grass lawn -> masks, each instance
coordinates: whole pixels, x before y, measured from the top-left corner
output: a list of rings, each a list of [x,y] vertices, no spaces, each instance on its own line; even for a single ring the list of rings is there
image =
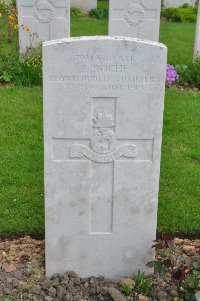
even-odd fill
[[[161,170],[160,191],[159,202],[158,225],[158,230],[164,232],[200,233],[200,187],[199,183],[200,175],[200,137],[199,133],[200,127],[200,93],[188,92],[179,92],[171,90],[166,90],[163,140],[162,155]]]
[[[195,23],[173,23],[163,22],[161,23],[160,32],[160,42],[164,43],[168,48],[168,63],[175,65],[179,64],[183,64],[188,65],[192,63],[194,46],[195,32]]]
[[[31,89],[19,88],[8,89],[0,88],[0,110],[1,114],[0,131],[0,155],[1,159],[0,170],[0,233],[39,233],[43,233],[44,228],[43,191],[43,154],[42,121],[42,103],[41,88],[35,88]]]
[[[44,202],[43,179],[43,148],[42,125],[42,92],[40,88],[16,88],[0,88],[0,111],[1,115],[0,130],[0,156],[1,160],[0,169],[0,234],[22,233],[35,234],[44,234]],[[200,175],[200,137],[199,133],[200,127],[200,93],[194,92],[179,92],[171,89],[166,91],[165,111],[163,141],[158,219],[158,232],[184,233],[191,234],[200,233],[200,187],[199,183]],[[192,60],[195,30],[195,24],[161,23],[160,41],[167,45],[169,49],[168,62],[172,64],[190,64]],[[72,19],[71,26],[72,36],[89,35],[107,35],[108,29],[108,20],[76,20]],[[107,5],[106,1],[99,1],[99,8]],[[5,48],[9,46],[4,44]]]
[[[78,36],[82,35],[83,36],[102,35],[107,35],[108,33],[108,21],[104,19],[103,20],[93,19],[72,19],[71,22],[71,36],[75,37]]]
[[[106,10],[109,6],[109,4],[108,0],[99,0],[98,3],[98,8],[101,9],[105,9],[106,7]]]
[[[0,139],[1,143],[0,148],[1,165],[0,166],[0,233],[23,233],[40,234],[44,233],[43,194],[43,149],[42,126],[42,91],[38,88],[0,88],[0,102],[1,122]],[[167,89],[166,96],[164,127],[160,191],[158,221],[158,231],[177,233],[176,232],[192,234],[200,232],[200,213],[199,204],[200,188],[199,184],[200,174],[200,138],[199,134],[200,98],[200,93],[187,92],[179,92]]]

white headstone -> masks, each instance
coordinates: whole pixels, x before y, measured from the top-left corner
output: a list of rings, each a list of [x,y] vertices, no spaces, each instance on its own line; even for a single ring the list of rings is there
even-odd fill
[[[20,52],[22,53],[26,51],[28,47],[32,46],[34,47],[38,45],[42,41],[46,41],[59,38],[64,38],[70,36],[70,7],[69,0],[17,0],[18,15],[19,31],[19,36]],[[27,27],[31,31],[27,33]]]
[[[181,6],[185,4],[189,4],[191,6],[195,6],[195,4],[196,0],[163,0],[163,4],[165,8],[167,8],[171,7],[176,8]]]
[[[117,280],[124,275],[131,275],[141,269],[147,272],[146,263],[153,258],[152,243],[156,236],[157,212],[164,99],[167,50],[164,45],[135,39],[118,37],[82,37],[46,42],[43,49],[44,69],[44,123],[45,169],[46,259],[46,275],[73,270],[81,276],[103,276]]]
[[[159,40],[160,15],[161,5],[161,0],[110,0],[109,17],[109,35],[113,36],[118,35],[129,37],[144,39],[155,41]]]
[[[196,60],[199,56],[200,58],[200,2],[199,0],[198,15],[197,19],[196,32],[195,42],[194,53],[194,60]]]
[[[87,13],[92,9],[96,9],[97,7],[97,0],[71,0],[71,7],[77,7],[81,9],[83,13]]]

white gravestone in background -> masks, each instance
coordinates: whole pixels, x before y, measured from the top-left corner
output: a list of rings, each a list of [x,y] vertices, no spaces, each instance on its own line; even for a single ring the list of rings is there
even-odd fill
[[[163,3],[164,7],[167,8],[172,7],[176,8],[181,6],[185,4],[189,4],[191,6],[195,6],[195,4],[196,0],[164,0]]]
[[[77,7],[81,9],[83,13],[87,13],[92,9],[98,8],[97,7],[97,0],[71,0],[70,4],[72,8],[73,7]]]
[[[195,41],[194,54],[194,60],[196,60],[199,56],[200,58],[200,3],[199,1],[198,14],[197,20],[196,31]]]
[[[64,38],[70,36],[70,7],[69,0],[17,0],[18,15],[19,31],[19,36],[20,52],[22,53],[26,51],[28,47],[32,46],[36,46],[42,41],[46,41],[59,38]],[[23,29],[22,26],[23,25],[29,29],[30,29],[30,33]],[[34,39],[31,35],[35,35]],[[37,33],[38,37],[36,37]]]
[[[141,269],[147,272],[146,263],[153,258],[152,243],[156,236],[157,212],[164,100],[167,48],[161,44],[120,37],[85,37],[60,40],[44,43],[43,53],[44,65],[44,133],[45,155],[45,198],[46,230],[46,275],[73,270],[81,276],[97,276],[102,275],[109,278],[118,279],[124,275],[132,275]]]
[[[113,36],[118,35],[137,38],[150,40],[155,41],[159,40],[160,17],[161,5],[161,0],[110,0],[109,17],[109,35]]]

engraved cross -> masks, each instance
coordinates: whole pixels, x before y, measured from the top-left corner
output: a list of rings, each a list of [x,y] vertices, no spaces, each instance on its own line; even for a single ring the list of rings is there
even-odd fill
[[[112,98],[93,98],[91,114],[91,136],[90,140],[84,139],[60,139],[63,146],[68,145],[68,156],[67,160],[88,160],[90,164],[90,232],[92,234],[113,234],[113,210],[114,200],[115,170],[115,162],[122,160],[127,163],[134,160],[138,162],[148,161],[152,161],[153,147],[153,139],[117,139],[116,134],[116,127],[117,123],[116,112],[117,98],[110,97]],[[64,160],[56,153],[60,147],[59,138],[54,138],[54,161]]]
[[[156,21],[158,12],[158,9],[148,8],[145,7],[141,0],[136,0],[133,4],[130,0],[128,4],[124,9],[124,5],[123,1],[116,3],[113,4],[114,8],[112,9],[111,10],[112,20],[109,22],[113,22],[113,26],[112,27],[114,31],[119,29],[120,27],[124,27],[119,25],[121,24],[116,24],[115,22],[123,23],[125,22],[129,28],[129,32],[130,36],[139,38],[140,36],[140,31],[141,27],[144,23],[148,23]],[[113,32],[112,35],[114,34]]]
[[[61,20],[61,19],[66,17],[66,9],[62,9],[67,7],[65,1],[59,1],[59,5],[50,0],[21,0],[20,12],[21,16],[22,24],[18,24],[20,25],[24,24],[22,25],[29,27],[30,27],[31,32],[32,33],[37,33],[39,36],[39,40],[44,41],[49,40],[52,35],[51,32],[54,32],[55,28],[54,20],[57,19],[58,24]],[[31,30],[33,27],[34,31],[34,32]]]

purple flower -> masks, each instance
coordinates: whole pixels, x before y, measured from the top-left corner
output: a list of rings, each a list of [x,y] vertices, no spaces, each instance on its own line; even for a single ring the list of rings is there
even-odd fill
[[[170,85],[175,82],[179,80],[179,77],[177,72],[174,66],[169,64],[167,64],[166,76],[166,80],[169,85]]]

